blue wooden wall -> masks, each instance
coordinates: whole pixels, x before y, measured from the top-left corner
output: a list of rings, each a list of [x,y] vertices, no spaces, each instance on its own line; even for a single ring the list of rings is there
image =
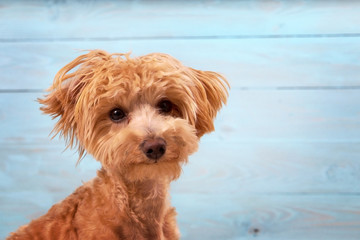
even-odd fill
[[[243,239],[314,239],[319,240],[360,239],[360,1],[307,1],[303,0],[225,1],[206,0],[183,1],[12,1],[0,0],[0,239],[19,226],[46,212],[51,205],[67,196],[77,187],[94,176],[99,164],[89,156],[76,167],[77,154],[70,150],[63,152],[64,141],[56,139],[51,142],[48,135],[54,124],[50,117],[41,114],[35,101],[52,82],[52,78],[59,69],[86,49],[102,49],[112,52],[132,52],[133,56],[154,52],[165,52],[181,60],[184,64],[195,68],[220,72],[227,77],[232,86],[228,103],[216,120],[216,131],[202,139],[199,151],[192,156],[180,179],[172,185],[172,200],[179,214],[178,218],[183,240],[214,239],[228,240]]]

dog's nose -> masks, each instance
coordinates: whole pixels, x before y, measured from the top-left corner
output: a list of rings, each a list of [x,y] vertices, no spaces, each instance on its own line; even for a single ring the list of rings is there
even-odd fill
[[[166,151],[166,142],[164,139],[160,138],[156,138],[154,139],[150,139],[146,140],[142,143],[140,147],[144,154],[150,159],[156,160],[163,156]]]

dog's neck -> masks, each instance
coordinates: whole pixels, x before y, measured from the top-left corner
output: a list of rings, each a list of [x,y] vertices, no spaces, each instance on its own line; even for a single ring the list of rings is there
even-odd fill
[[[161,220],[164,216],[166,209],[170,206],[169,201],[168,192],[170,184],[170,180],[166,179],[147,179],[136,181],[129,181],[118,175],[114,176],[114,173],[110,173],[102,169],[98,174],[100,178],[104,179],[112,189],[113,196],[121,209],[126,204],[126,209],[131,211],[130,215],[134,215],[138,218],[137,220],[144,223],[155,222],[161,222]]]

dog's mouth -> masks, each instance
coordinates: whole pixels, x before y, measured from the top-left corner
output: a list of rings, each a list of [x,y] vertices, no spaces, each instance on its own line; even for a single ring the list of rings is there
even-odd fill
[[[157,159],[152,161],[150,159],[150,164],[158,164],[156,163],[161,162],[165,160]]]
[[[165,163],[170,163],[183,162],[180,159],[180,153],[175,154],[177,155],[170,154],[172,155],[171,157],[165,154],[165,155],[159,158],[153,159],[146,158],[145,162],[144,163],[148,165],[158,164]]]
[[[149,160],[149,158],[146,162],[146,164],[150,165],[154,164],[158,164],[160,161],[160,159],[153,160]]]

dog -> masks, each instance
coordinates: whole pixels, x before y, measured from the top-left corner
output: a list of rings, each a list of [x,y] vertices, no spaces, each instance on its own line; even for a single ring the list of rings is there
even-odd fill
[[[223,76],[214,72],[197,70],[183,65],[176,59],[166,54],[154,53],[132,59],[129,54],[110,54],[101,50],[92,50],[78,57],[64,67],[56,74],[53,84],[48,90],[47,95],[38,100],[42,105],[41,110],[45,113],[51,115],[57,122],[53,130],[54,137],[58,134],[66,139],[67,147],[77,148],[80,161],[85,154],[90,154],[101,163],[101,168],[94,179],[85,183],[63,201],[52,206],[46,214],[21,227],[9,236],[8,240],[21,239],[82,239],[86,240],[95,239],[173,240],[181,238],[177,225],[175,208],[170,206],[169,193],[170,182],[178,178],[189,156],[197,150],[199,139],[205,134],[214,130],[214,119],[220,109],[227,102],[229,84]]]

